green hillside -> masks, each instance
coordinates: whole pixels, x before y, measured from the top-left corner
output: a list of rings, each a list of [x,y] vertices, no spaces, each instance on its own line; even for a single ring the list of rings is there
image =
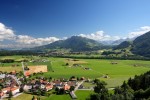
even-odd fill
[[[133,47],[132,52],[135,54],[144,56],[149,57],[150,57],[150,32],[148,32],[143,35],[136,38],[133,42]]]
[[[132,46],[132,42],[130,41],[125,41],[119,44],[119,45],[114,48],[115,49],[124,49]]]
[[[34,48],[32,48],[37,50],[52,49],[56,49],[54,50],[59,49],[68,49],[75,52],[82,51],[87,51],[98,50],[102,48],[103,46],[103,45],[91,39],[84,38],[79,36],[72,36],[72,37],[65,40],[60,40],[50,44],[43,46]]]

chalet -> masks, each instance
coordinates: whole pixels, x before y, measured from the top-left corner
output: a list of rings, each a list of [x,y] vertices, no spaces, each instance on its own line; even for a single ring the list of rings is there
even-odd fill
[[[54,86],[57,86],[55,87],[60,86],[62,85],[62,82],[59,80],[55,80],[54,82],[53,80]]]
[[[48,83],[45,87],[47,92],[48,91],[52,89],[53,89],[53,84],[52,83]]]
[[[26,77],[29,77],[30,76],[30,72],[29,71],[25,71],[24,73]]]
[[[32,85],[24,85],[23,90],[27,92],[31,90],[32,89]]]
[[[70,81],[66,83],[70,86],[76,86],[77,84],[77,82],[75,81]]]
[[[19,87],[13,87],[15,88],[11,88],[12,94],[14,95],[20,92],[19,89]]]
[[[6,78],[4,77],[7,75],[3,74],[0,74],[0,79]]]
[[[64,91],[65,90],[66,91],[70,89],[70,85],[66,84],[63,86]]]
[[[36,80],[31,80],[31,84],[35,84]]]
[[[4,96],[4,92],[0,92],[0,98]]]
[[[41,89],[45,89],[45,85],[41,84],[40,87]]]
[[[8,94],[11,90],[12,91],[12,95],[14,95],[20,92],[19,89],[19,87],[6,87],[8,88],[3,88],[2,91],[4,94]]]
[[[41,84],[45,84],[50,83],[48,81],[41,79],[40,82]]]
[[[12,75],[16,75],[17,72],[15,70],[9,73]]]

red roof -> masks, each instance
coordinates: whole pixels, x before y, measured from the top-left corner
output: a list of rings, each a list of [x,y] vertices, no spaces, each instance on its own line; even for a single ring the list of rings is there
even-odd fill
[[[13,91],[19,89],[19,87],[6,87],[8,88],[3,88],[2,91],[11,91],[9,90]]]
[[[30,74],[29,70],[28,72],[27,70],[25,73],[25,76],[29,76]]]
[[[0,92],[0,97],[1,97],[5,94],[3,92]]]

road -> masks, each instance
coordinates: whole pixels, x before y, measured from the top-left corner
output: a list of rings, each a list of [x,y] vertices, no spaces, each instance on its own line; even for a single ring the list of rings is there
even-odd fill
[[[78,90],[79,86],[82,84],[84,84],[82,83],[86,80],[82,80],[82,81],[77,83],[79,84],[75,87],[74,92],[77,90]]]

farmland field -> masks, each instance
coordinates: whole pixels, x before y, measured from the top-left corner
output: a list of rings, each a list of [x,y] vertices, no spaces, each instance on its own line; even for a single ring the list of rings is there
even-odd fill
[[[76,92],[76,96],[79,98],[76,100],[87,100],[85,99],[90,97],[90,94],[95,93],[92,91],[83,90],[79,90],[77,91]]]
[[[44,74],[47,76],[51,76],[55,78],[59,78],[61,77],[68,78],[72,76],[81,77],[92,78],[90,79],[98,78],[107,82],[109,84],[106,86],[111,87],[112,87],[116,86],[121,85],[123,81],[128,79],[129,77],[133,77],[133,76],[141,74],[149,70],[150,70],[150,66],[149,61],[129,60],[107,60],[89,59],[79,59],[79,61],[84,61],[84,63],[80,63],[81,66],[72,66],[72,62],[67,66],[65,64],[66,59],[64,58],[51,58],[49,59],[53,62],[52,63],[51,65],[54,71],[55,72],[49,72]],[[103,78],[102,76],[107,74],[109,78]],[[111,62],[117,62],[117,64],[111,64]],[[89,70],[85,70],[84,68],[89,68]],[[134,66],[136,64],[139,66]],[[71,66],[69,66],[70,64]]]
[[[32,100],[32,99],[34,95],[28,94],[23,93],[23,94],[20,95],[16,97],[11,98],[11,100]],[[41,100],[45,100],[46,98],[47,97],[41,96],[40,95]],[[8,100],[8,98],[4,99],[2,100]],[[37,97],[36,95],[35,97]]]
[[[48,72],[44,73],[44,77],[45,76],[49,77],[50,76],[53,78],[70,78],[71,76],[82,77],[93,79],[98,78],[107,82],[107,87],[113,87],[121,85],[123,81],[129,79],[127,78],[133,77],[136,75],[138,75],[150,70],[150,61],[134,60],[111,60],[93,59],[77,59],[59,58],[55,58],[51,57],[47,58],[42,58],[34,56],[32,58],[28,57],[16,56],[6,56],[4,57],[0,57],[0,59],[6,59],[10,58],[15,60],[16,61],[20,60],[21,59],[28,59],[29,61],[32,59],[47,59],[50,61],[46,62],[34,62],[36,63],[30,62],[26,64],[30,66],[33,65],[47,65],[48,69]],[[0,71],[11,71],[13,70],[20,71],[22,70],[21,65],[21,63],[16,62],[14,63],[5,63],[3,67],[0,64]],[[20,66],[12,67],[10,66],[13,64],[17,64]],[[107,77],[109,78],[104,78],[105,75],[109,76]],[[68,63],[67,65],[65,64]],[[111,64],[114,63],[116,64]]]

